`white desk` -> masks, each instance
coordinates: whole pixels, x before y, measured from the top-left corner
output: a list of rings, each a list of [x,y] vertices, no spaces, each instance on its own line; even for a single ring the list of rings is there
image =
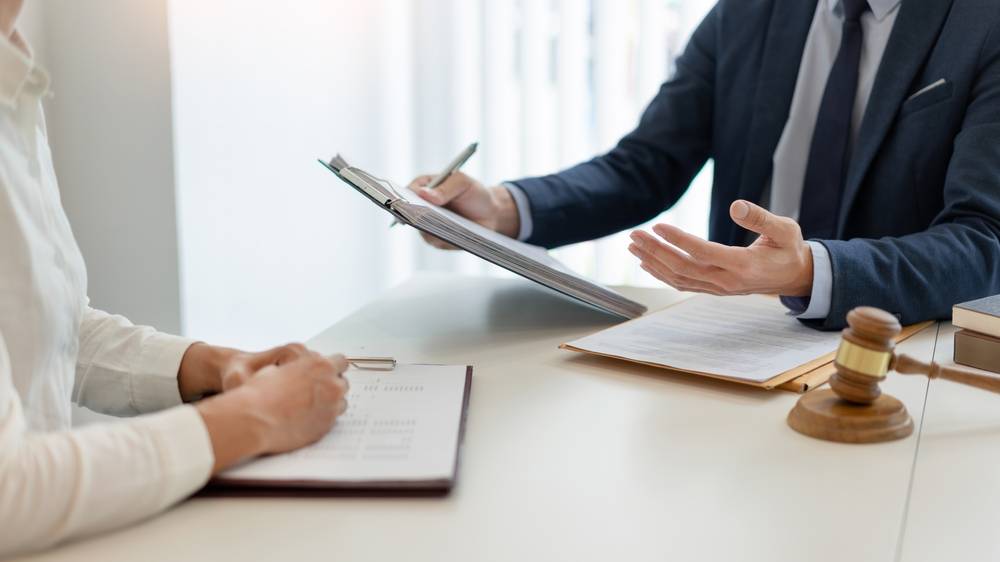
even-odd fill
[[[937,380],[931,382],[924,418],[902,550],[903,561],[980,560],[1000,560],[1000,534],[998,530],[1000,507],[1000,397],[950,382]],[[948,324],[941,324],[934,360],[942,364],[953,364],[954,328]]]
[[[767,392],[559,351],[557,344],[612,324],[613,319],[537,289],[523,281],[429,276],[416,279],[324,332],[310,343],[322,351],[395,355],[399,360],[475,364],[469,416],[458,487],[445,499],[194,499],[159,517],[126,530],[47,552],[39,560],[159,561],[163,560],[314,561],[454,561],[765,560],[770,561],[891,560],[896,556],[917,438],[872,447],[829,444],[798,435],[784,421],[797,396],[781,391]],[[927,380],[898,377],[884,387],[907,404],[919,425]],[[936,331],[926,330],[901,346],[904,351],[925,360],[931,357]],[[660,306],[678,297],[668,291],[631,290],[635,297]]]

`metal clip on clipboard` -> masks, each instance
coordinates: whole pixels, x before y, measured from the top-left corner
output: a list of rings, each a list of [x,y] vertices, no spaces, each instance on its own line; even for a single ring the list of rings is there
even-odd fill
[[[374,176],[363,170],[349,166],[338,153],[329,162],[319,161],[324,166],[349,183],[364,193],[371,199],[382,206],[391,210],[393,203],[401,199],[400,195],[392,186],[390,181]]]

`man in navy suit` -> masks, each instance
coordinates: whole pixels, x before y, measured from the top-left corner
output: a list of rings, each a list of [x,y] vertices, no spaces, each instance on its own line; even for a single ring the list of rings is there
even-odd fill
[[[851,307],[870,304],[896,313],[904,323],[949,317],[952,304],[1000,291],[1000,3],[995,0],[720,0],[695,32],[671,80],[664,84],[635,129],[607,154],[556,174],[487,187],[459,173],[434,191],[423,189],[429,178],[417,178],[412,185],[427,201],[448,207],[498,231],[548,248],[604,236],[648,221],[678,201],[708,159],[715,159],[709,242],[664,224],[653,227],[656,236],[636,230],[630,250],[650,273],[678,289],[716,294],[776,293],[802,321],[824,329],[841,328]]]

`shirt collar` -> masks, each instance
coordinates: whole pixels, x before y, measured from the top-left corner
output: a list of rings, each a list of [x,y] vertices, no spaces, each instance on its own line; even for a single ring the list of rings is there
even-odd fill
[[[868,0],[869,5],[876,20],[881,22],[900,5],[902,0]],[[826,0],[829,10],[840,15],[842,0]]]
[[[31,93],[40,97],[48,91],[49,79],[47,73],[36,65],[34,60],[30,55],[30,50],[20,35],[15,31],[12,37],[0,37],[0,104],[10,107],[14,107],[22,93]]]

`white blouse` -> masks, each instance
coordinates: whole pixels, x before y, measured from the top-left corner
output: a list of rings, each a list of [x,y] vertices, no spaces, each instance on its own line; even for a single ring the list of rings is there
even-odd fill
[[[88,307],[86,268],[61,204],[47,140],[41,101],[48,88],[48,76],[35,65],[24,42],[16,33],[12,39],[0,38],[0,556],[45,547],[66,539],[118,527],[157,513],[200,488],[207,481],[214,461],[210,440],[200,416],[193,407],[182,405],[176,378],[181,359],[192,341],[162,334]],[[71,429],[71,401],[97,411],[125,416],[165,410],[159,413],[116,423]]]

